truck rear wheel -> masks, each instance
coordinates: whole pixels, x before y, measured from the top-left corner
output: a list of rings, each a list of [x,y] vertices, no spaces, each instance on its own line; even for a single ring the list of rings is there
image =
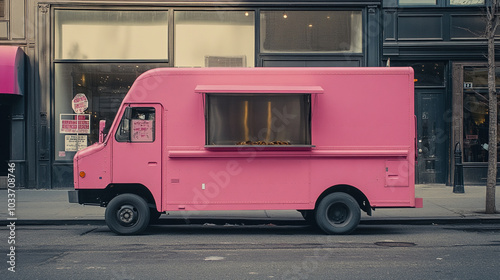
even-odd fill
[[[114,232],[121,235],[131,235],[140,233],[146,229],[150,220],[150,210],[145,200],[139,196],[134,194],[121,194],[112,199],[107,206],[105,213],[105,221],[109,228]]]
[[[355,230],[359,223],[360,222],[361,212],[360,208],[356,200],[351,196],[345,193],[338,192],[336,193],[332,193],[324,197],[319,204],[316,211],[316,221],[318,226],[327,234],[348,234]]]

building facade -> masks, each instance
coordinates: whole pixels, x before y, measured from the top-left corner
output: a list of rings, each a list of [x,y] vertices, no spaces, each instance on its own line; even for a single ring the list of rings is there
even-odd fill
[[[16,93],[0,93],[0,128],[3,132],[0,137],[0,177],[7,174],[7,162],[15,162],[19,186],[31,188],[56,188],[72,186],[72,159],[77,149],[90,145],[98,140],[99,119],[106,119],[110,125],[124,96],[133,82],[142,73],[155,67],[354,67],[413,66],[416,73],[416,111],[418,127],[419,160],[417,166],[417,183],[451,183],[453,171],[453,150],[456,143],[460,143],[465,162],[467,183],[481,183],[486,170],[484,148],[485,110],[483,106],[486,41],[480,37],[484,29],[483,14],[484,1],[443,0],[327,1],[261,1],[142,1],[0,0],[0,47],[20,49],[24,52],[23,75],[17,79],[23,89]],[[74,115],[72,99],[84,95],[89,107],[79,117]]]

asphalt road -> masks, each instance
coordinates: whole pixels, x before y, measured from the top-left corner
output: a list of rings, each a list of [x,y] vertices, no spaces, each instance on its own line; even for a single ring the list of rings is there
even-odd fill
[[[346,236],[327,236],[308,226],[282,226],[268,225],[252,226],[230,225],[222,226],[208,224],[204,225],[162,225],[150,227],[145,234],[137,236],[116,236],[104,225],[44,225],[20,226],[15,229],[15,272],[8,271],[10,264],[3,260],[0,279],[177,279],[406,279],[498,279],[498,267],[500,256],[500,224],[436,225],[361,225],[353,234]],[[8,227],[3,227],[1,231],[4,240],[0,246],[4,260],[9,259],[8,237],[11,232]]]

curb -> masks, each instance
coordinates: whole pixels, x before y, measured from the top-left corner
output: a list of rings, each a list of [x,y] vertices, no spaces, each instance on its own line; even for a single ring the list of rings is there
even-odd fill
[[[197,218],[192,219],[184,218],[161,218],[155,225],[202,225],[206,224],[221,225],[265,225],[288,226],[304,226],[309,224],[303,220],[277,219],[262,219],[240,218],[203,218],[205,219]],[[404,219],[391,218],[387,219],[369,219],[361,220],[360,225],[432,225],[455,224],[500,224],[500,218],[424,218]],[[78,219],[76,220],[15,220],[16,226],[30,226],[53,225],[106,225],[104,219]],[[0,225],[3,226],[9,225],[12,220],[0,220]]]

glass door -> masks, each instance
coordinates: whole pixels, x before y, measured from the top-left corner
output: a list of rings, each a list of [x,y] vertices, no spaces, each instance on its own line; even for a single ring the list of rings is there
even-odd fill
[[[415,89],[417,125],[417,141],[418,159],[416,169],[416,182],[422,184],[445,183],[446,177],[446,153],[448,142],[448,135],[445,124],[445,97],[444,90],[437,90]]]

